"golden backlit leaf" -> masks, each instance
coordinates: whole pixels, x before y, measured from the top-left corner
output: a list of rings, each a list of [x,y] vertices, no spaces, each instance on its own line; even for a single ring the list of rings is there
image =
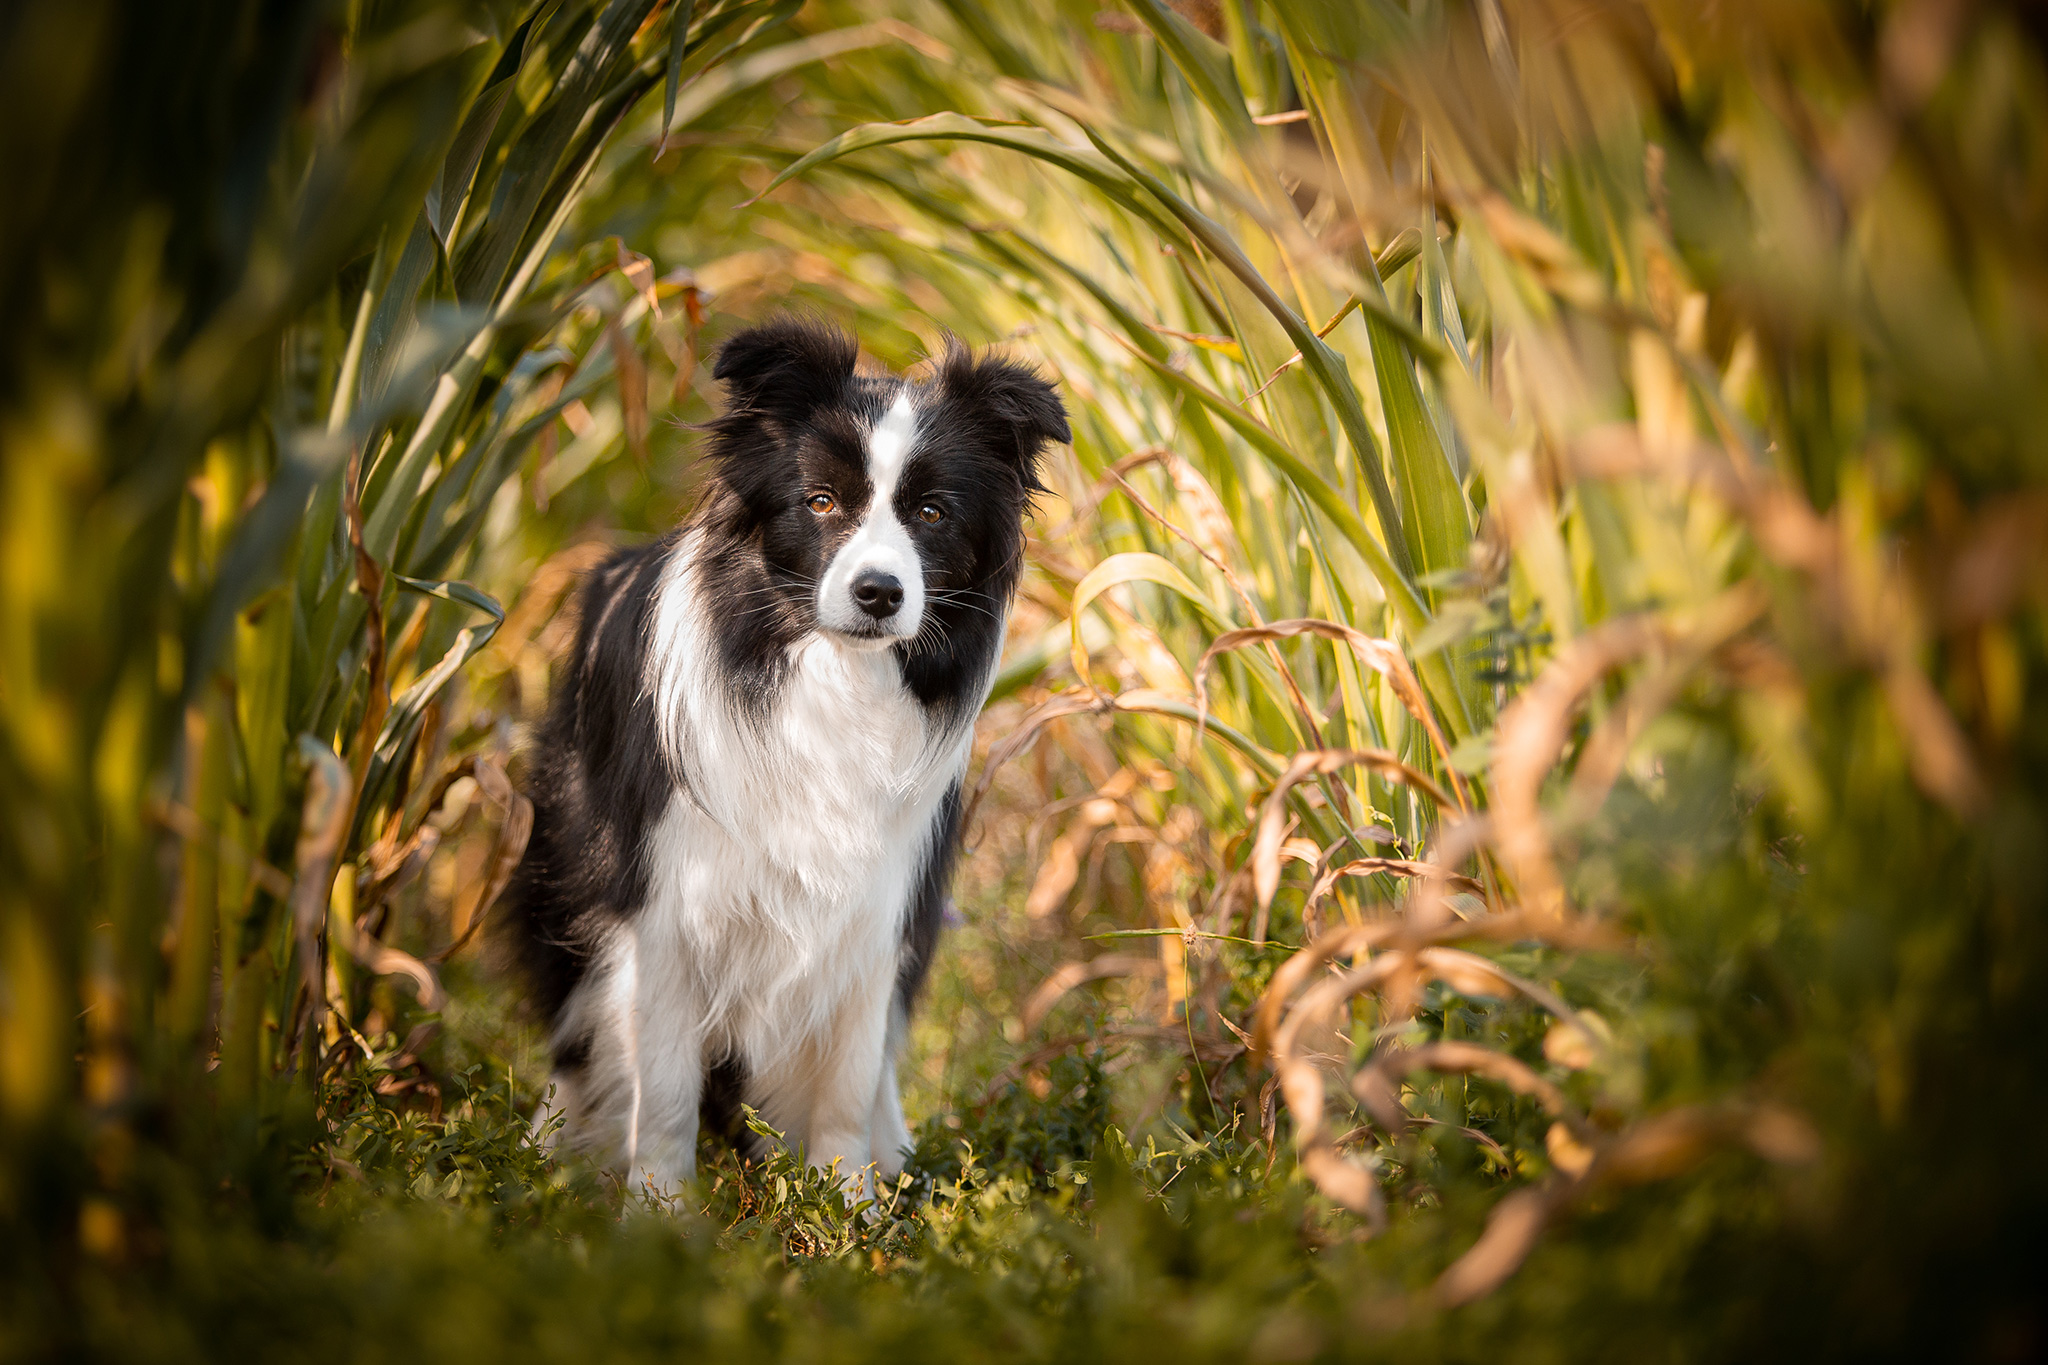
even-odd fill
[[[1590,1011],[1579,1011],[1578,1022],[1556,1021],[1546,1032],[1542,1050],[1546,1059],[1560,1066],[1575,1070],[1587,1068],[1596,1060],[1600,1050],[1595,1039],[1589,1035],[1587,1027],[1597,1016]]]
[[[1545,1147],[1552,1163],[1557,1169],[1572,1177],[1583,1176],[1591,1167],[1595,1158],[1595,1152],[1574,1136],[1563,1122],[1553,1122],[1546,1131]]]

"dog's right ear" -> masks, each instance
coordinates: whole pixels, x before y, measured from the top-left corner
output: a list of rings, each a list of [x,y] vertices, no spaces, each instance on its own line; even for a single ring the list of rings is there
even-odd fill
[[[857,365],[858,349],[855,339],[827,324],[783,316],[735,334],[719,350],[712,374],[726,386],[730,409],[795,420],[842,394]]]

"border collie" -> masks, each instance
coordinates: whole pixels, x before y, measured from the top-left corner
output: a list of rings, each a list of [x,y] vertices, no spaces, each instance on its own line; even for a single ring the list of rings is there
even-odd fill
[[[1045,445],[1071,439],[1057,392],[1023,365],[950,346],[926,382],[861,372],[853,339],[820,324],[779,319],[733,336],[715,361],[729,409],[709,425],[709,478],[698,508],[675,533],[610,558],[582,589],[580,625],[528,767],[535,826],[507,906],[513,945],[552,1033],[553,1095],[536,1124],[563,1114],[565,1140],[635,1181],[670,1190],[692,1176],[700,1122],[747,1144],[735,1121],[744,1102],[822,1168],[897,1175],[910,1142],[894,1073],[909,1014],[935,949],[953,856],[973,724],[991,683],[1022,564],[1022,526]]]

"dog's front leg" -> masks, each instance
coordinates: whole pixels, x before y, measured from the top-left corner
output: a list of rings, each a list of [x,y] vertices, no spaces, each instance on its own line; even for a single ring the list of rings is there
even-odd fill
[[[855,988],[840,1008],[819,1071],[805,1145],[808,1163],[825,1170],[837,1162],[840,1179],[857,1183],[849,1193],[867,1192],[872,1179],[865,1169],[873,1158],[871,1129],[878,1086],[886,1063],[889,1014],[893,982],[885,976]]]
[[[653,951],[637,964],[625,1051],[632,1092],[626,1143],[633,1182],[659,1195],[674,1196],[693,1178],[704,1073],[704,1048],[700,1024],[701,1010],[670,955]]]
[[[896,1070],[907,1036],[908,1020],[901,999],[892,998],[887,1015],[888,1021],[882,1067],[879,1075],[870,1123],[872,1158],[884,1179],[893,1179],[901,1173],[913,1144],[903,1114]]]

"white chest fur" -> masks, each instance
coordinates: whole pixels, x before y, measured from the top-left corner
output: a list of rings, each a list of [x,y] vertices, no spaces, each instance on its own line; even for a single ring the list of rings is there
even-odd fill
[[[706,1064],[736,1054],[749,1072],[748,1100],[822,1164],[836,1157],[851,1167],[896,1154],[869,1150],[877,1113],[897,1114],[886,1033],[905,920],[925,860],[937,807],[966,762],[970,731],[935,734],[889,652],[847,648],[820,634],[797,644],[773,705],[758,719],[735,714],[724,688],[691,571],[694,537],[674,554],[654,603],[646,676],[666,755],[685,780],[650,833],[647,901],[623,922],[561,1022],[617,1041],[577,1089],[575,1124],[609,1131],[601,1145],[620,1147],[628,1165],[665,1180],[687,1175],[692,1165],[699,1080]]]
[[[708,649],[694,595],[687,590],[687,545],[661,592],[650,668],[666,749],[688,782],[671,803],[652,838],[649,903],[641,915],[643,942],[660,936],[689,964],[709,1041],[735,1046],[762,1072],[790,1060],[790,1048],[824,1029],[848,990],[877,972],[894,973],[903,922],[937,805],[966,760],[966,736],[928,736],[924,710],[904,688],[892,654],[846,648],[816,635],[799,644],[773,709],[758,723],[734,715],[716,686],[716,671],[668,651]]]

